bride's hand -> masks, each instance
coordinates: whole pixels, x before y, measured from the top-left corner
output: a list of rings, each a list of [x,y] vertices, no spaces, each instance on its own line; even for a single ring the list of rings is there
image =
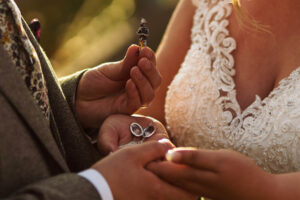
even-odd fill
[[[219,150],[215,151],[207,150],[185,149],[175,149],[167,154],[167,159],[172,161],[156,162],[149,164],[147,168],[155,173],[160,177],[175,185],[183,188],[200,196],[203,196],[214,199],[239,199],[243,200],[262,199],[274,199],[274,197],[270,198],[270,196],[274,195],[276,188],[274,175],[265,172],[255,164],[253,160],[237,152],[226,150]]]
[[[144,142],[151,141],[155,140],[156,141],[163,139],[169,139],[168,134],[164,126],[157,120],[153,118],[140,115],[136,115],[130,116],[117,114],[119,115],[112,115],[106,119],[102,125],[100,130],[99,130],[97,142],[98,148],[101,154],[106,155],[119,149],[120,146],[125,145],[132,141],[140,141],[143,137],[134,137],[130,131],[130,124],[134,122],[138,123],[144,129],[150,125],[154,127],[155,131],[154,135],[150,137],[145,139]]]

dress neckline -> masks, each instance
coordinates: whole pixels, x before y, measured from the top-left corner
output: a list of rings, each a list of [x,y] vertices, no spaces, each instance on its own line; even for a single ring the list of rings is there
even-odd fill
[[[240,114],[243,115],[244,112],[248,112],[246,111],[251,108],[255,102],[259,101],[264,105],[273,98],[276,94],[278,90],[282,90],[282,88],[286,87],[290,81],[293,76],[298,73],[300,74],[300,66],[299,66],[294,69],[286,76],[279,80],[278,85],[271,90],[266,97],[262,98],[257,94],[255,94],[255,98],[245,109],[241,109],[241,105],[240,104],[238,101],[237,96],[236,83],[234,78],[235,74],[233,76],[231,73],[231,77],[233,80],[233,89],[235,92],[235,96],[234,94],[235,101],[239,109]],[[231,35],[228,29],[230,22],[228,18],[231,15],[228,15],[227,18],[228,22],[228,26],[226,28],[229,34],[227,35],[229,36],[237,43],[235,38],[231,36]],[[233,51],[229,53],[231,54],[234,63],[235,63],[235,59],[232,53],[233,53]],[[237,66],[233,65],[233,67],[232,67],[234,71],[236,70],[235,67]]]
[[[300,66],[292,70],[290,74],[280,80],[277,86],[272,89],[268,94],[267,96],[262,99],[257,93],[255,96],[255,100],[251,103],[244,109],[242,111],[240,104],[237,99],[237,95],[235,95],[235,99],[239,108],[241,114],[242,114],[252,107],[255,102],[259,101],[263,104],[262,105],[268,104],[266,103],[270,101],[270,99],[271,99],[276,95],[278,91],[282,90],[284,87],[288,86],[288,85],[290,81],[294,75],[300,74]],[[235,87],[236,87],[235,81],[234,83]],[[236,89],[235,90],[236,92]]]
[[[200,24],[203,30],[199,33],[204,37],[203,41],[207,42],[201,50],[209,54],[211,58],[211,72],[213,81],[219,91],[219,95],[217,103],[219,103],[223,109],[224,115],[228,119],[224,120],[228,123],[229,127],[238,120],[239,127],[241,127],[245,118],[249,116],[255,116],[257,112],[273,98],[285,87],[290,83],[293,76],[298,74],[300,74],[300,66],[292,71],[289,75],[280,80],[278,86],[274,87],[265,98],[261,99],[260,95],[255,95],[255,100],[242,110],[240,104],[237,100],[236,85],[234,78],[235,74],[235,60],[232,53],[236,48],[236,40],[230,35],[228,27],[229,25],[229,17],[232,13],[233,8],[231,3],[227,0],[213,1],[203,2],[202,6],[198,4],[198,9],[204,9],[200,13],[194,17],[198,18],[200,16],[203,20]],[[231,117],[228,118],[228,112],[230,112]],[[252,108],[256,107],[256,109]]]

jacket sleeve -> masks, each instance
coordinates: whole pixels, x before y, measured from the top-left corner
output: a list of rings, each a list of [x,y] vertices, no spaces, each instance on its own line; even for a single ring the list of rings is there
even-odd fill
[[[77,117],[76,116],[76,110],[75,106],[76,94],[77,88],[80,80],[83,75],[88,69],[87,69],[80,71],[68,76],[60,78],[59,81],[66,99],[75,117],[79,124],[81,124]],[[93,144],[95,140],[95,137],[96,139],[98,133],[98,129],[84,129],[82,126],[81,128],[87,135],[89,139]]]
[[[62,88],[64,94],[68,103],[74,114],[76,113],[75,107],[76,93],[79,82],[84,73],[88,70],[86,69],[81,71],[80,71],[68,76],[60,78],[59,81]]]
[[[2,200],[97,200],[101,199],[98,193],[92,184],[82,177],[81,177],[76,174],[67,173],[43,180],[39,182],[26,186],[8,197],[0,198]]]

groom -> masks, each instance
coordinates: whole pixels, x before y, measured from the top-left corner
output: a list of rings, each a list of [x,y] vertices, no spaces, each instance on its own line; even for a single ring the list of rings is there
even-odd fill
[[[155,67],[155,56],[149,48],[143,48],[140,52],[138,46],[130,46],[123,61],[105,64],[98,67],[80,72],[58,81],[53,73],[50,63],[27,25],[23,20],[18,9],[13,0],[0,0],[0,122],[0,199],[17,199],[30,200],[37,199],[54,200],[87,199],[91,200],[106,199],[190,199],[189,193],[164,182],[145,168],[148,163],[161,159],[172,145],[164,141],[158,142],[154,141],[116,151],[117,146],[110,146],[117,141],[121,145],[130,141],[129,126],[132,122],[139,122],[143,127],[151,123],[155,126],[157,134],[150,139],[154,140],[164,137],[166,133],[163,127],[157,122],[145,117],[133,117],[125,115],[109,115],[118,113],[131,114],[143,104],[147,104],[152,100],[155,89],[160,85],[160,77]],[[116,152],[100,160],[99,152],[94,148],[91,142],[94,136],[86,130],[97,129],[101,126],[98,146],[100,150],[110,149]],[[128,136],[117,138],[110,135]]]

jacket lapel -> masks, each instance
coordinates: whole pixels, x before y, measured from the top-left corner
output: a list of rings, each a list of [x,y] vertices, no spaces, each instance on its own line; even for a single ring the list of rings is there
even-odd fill
[[[33,99],[20,74],[17,70],[15,65],[14,65],[7,52],[4,50],[2,45],[0,45],[0,58],[2,59],[0,63],[0,89],[12,104],[23,119],[29,126],[40,141],[46,148],[49,153],[51,154],[54,159],[64,171],[69,171],[66,163],[53,137],[50,129],[49,124],[38,107],[33,100]]]
[[[93,147],[84,134],[82,130],[74,116],[70,108],[70,106],[67,102],[61,87],[60,86],[56,76],[47,57],[38,43],[24,19],[23,20],[23,26],[37,53],[39,57],[42,69],[46,82],[47,87],[49,94],[50,105],[53,105],[50,110],[54,113],[57,127],[59,132],[59,136],[62,140],[66,154],[66,158],[68,165],[72,171],[79,171],[85,169],[95,162],[99,158]]]

